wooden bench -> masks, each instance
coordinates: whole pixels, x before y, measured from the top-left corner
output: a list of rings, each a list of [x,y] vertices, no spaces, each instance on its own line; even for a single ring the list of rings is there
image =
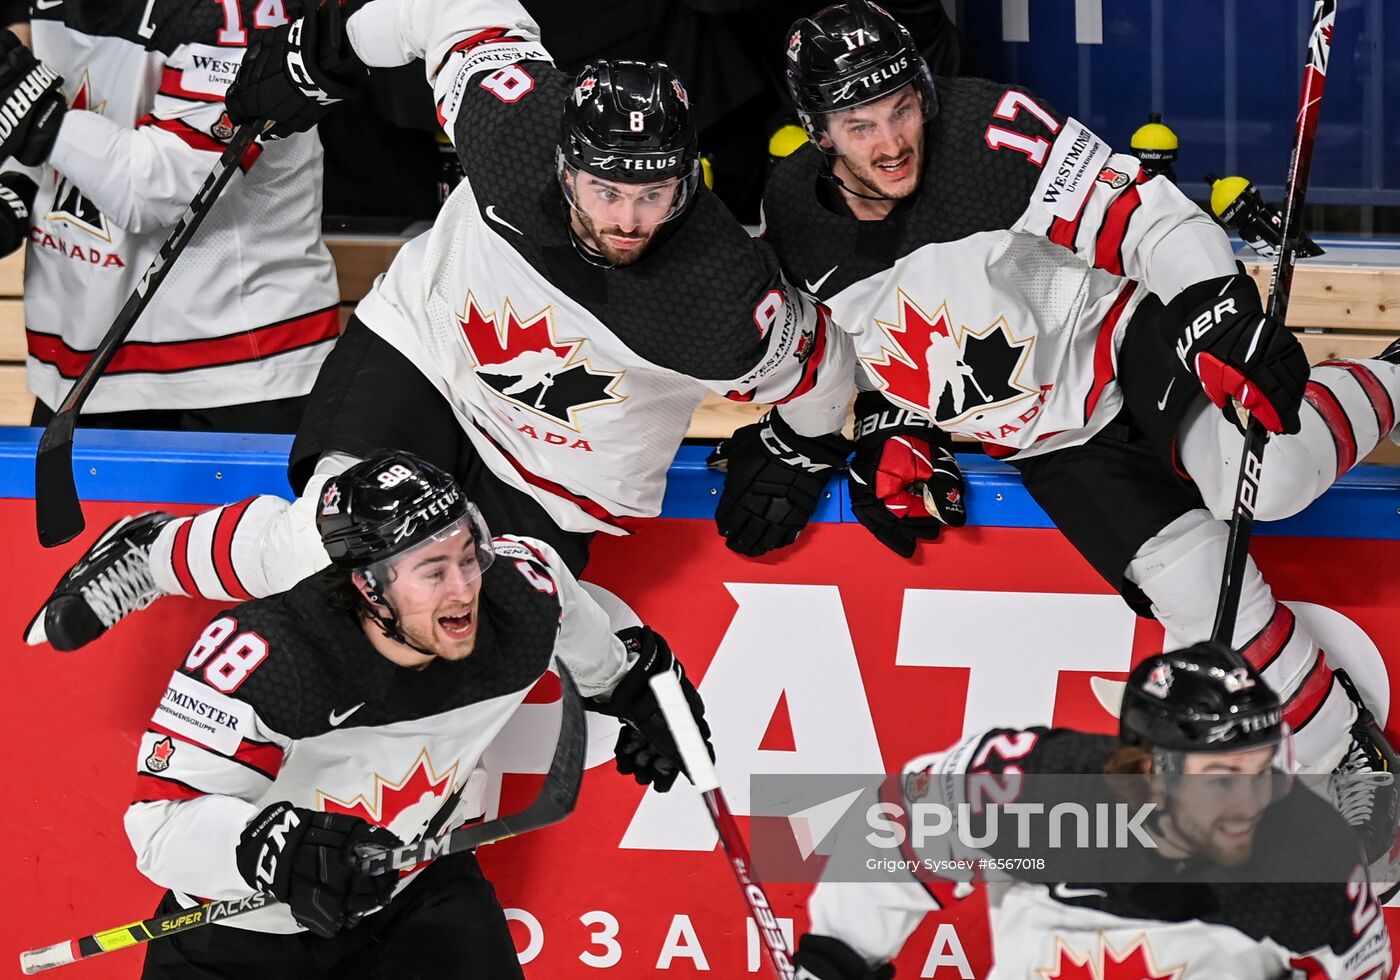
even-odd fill
[[[1394,266],[1380,250],[1361,249],[1359,262],[1344,248],[1300,265],[1295,275],[1289,313],[1289,325],[1298,332],[1312,363],[1336,356],[1361,357],[1374,355],[1392,338],[1400,335],[1400,250],[1393,251]],[[33,399],[25,390],[24,365],[25,344],[22,305],[23,259],[22,251],[0,261],[0,425],[27,425]],[[356,301],[370,289],[375,277],[386,269],[403,241],[397,237],[334,235],[327,239],[337,264],[342,296],[342,323],[349,315]],[[701,439],[719,439],[762,414],[765,406],[729,402],[711,395],[697,411],[688,435]],[[1386,439],[1366,462],[1400,464],[1400,449]],[[1264,294],[1271,271],[1262,261],[1242,256]]]

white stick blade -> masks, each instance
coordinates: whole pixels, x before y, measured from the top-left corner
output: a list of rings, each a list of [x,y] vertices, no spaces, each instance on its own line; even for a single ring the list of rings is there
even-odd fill
[[[649,682],[662,713],[675,739],[682,761],[696,788],[703,792],[717,789],[720,785],[717,773],[689,707],[677,677],[668,670],[651,677]]]

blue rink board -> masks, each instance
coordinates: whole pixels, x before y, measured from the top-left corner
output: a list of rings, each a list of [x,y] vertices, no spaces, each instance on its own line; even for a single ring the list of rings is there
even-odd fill
[[[285,470],[291,436],[79,430],[75,440],[74,456],[78,491],[83,500],[220,504],[263,493],[291,496]],[[1258,533],[1282,535],[1400,539],[1400,467],[1358,467],[1301,514],[1284,521],[1260,523]],[[1011,466],[967,453],[958,457],[968,483],[969,524],[985,526],[1039,528],[1053,526],[1046,515],[1030,498]],[[671,469],[661,517],[712,518],[723,477],[704,466],[707,446],[683,446]],[[34,457],[41,429],[0,427],[0,497],[27,498],[34,494]],[[843,480],[833,480],[815,517],[816,521],[853,522]]]

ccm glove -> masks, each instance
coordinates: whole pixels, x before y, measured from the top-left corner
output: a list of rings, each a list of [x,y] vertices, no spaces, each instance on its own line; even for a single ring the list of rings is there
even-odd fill
[[[966,523],[965,484],[951,449],[950,437],[917,413],[893,405],[879,392],[871,391],[858,394],[855,404],[855,452],[848,475],[851,504],[855,516],[880,542],[904,558],[912,557],[918,540],[935,540],[944,526],[961,527]]]
[[[1251,412],[1269,432],[1293,434],[1300,430],[1299,412],[1309,375],[1308,359],[1299,341],[1286,327],[1263,314],[1257,287],[1241,267],[1237,274],[1189,286],[1167,306],[1168,323],[1182,323],[1175,347],[1182,364],[1197,376],[1207,396],[1237,425],[1239,420],[1229,404],[1232,399]]]
[[[796,971],[796,980],[892,980],[895,974],[894,967],[888,963],[872,968],[865,961],[863,957],[843,941],[832,937],[807,933],[800,937],[794,960]]]
[[[252,888],[269,892],[289,907],[295,920],[318,936],[329,937],[388,903],[399,880],[396,874],[366,875],[357,869],[356,858],[363,850],[392,849],[403,844],[392,832],[353,816],[320,812],[278,801],[265,809],[244,829],[236,850],[236,862],[241,875]]]
[[[0,256],[10,255],[24,243],[31,227],[31,210],[37,191],[35,182],[24,174],[16,172],[0,173]]]
[[[226,93],[225,106],[233,123],[266,120],[275,123],[268,135],[278,139],[311,129],[339,103],[355,95],[368,77],[368,70],[353,50],[345,30],[345,20],[362,3],[347,4],[344,10],[338,0],[325,0],[302,17],[283,26],[256,33],[234,81]]]
[[[607,700],[592,699],[592,710],[618,718],[625,722],[615,747],[617,768],[621,774],[633,776],[639,785],[651,784],[659,793],[669,791],[683,767],[672,735],[649,684],[649,678],[667,670],[676,674],[689,707],[712,759],[714,755],[702,700],[664,639],[650,628],[643,626],[624,629],[616,634],[628,649],[639,657]]]
[[[729,549],[752,558],[793,543],[812,516],[832,469],[845,461],[850,443],[838,433],[814,437],[799,435],[785,422],[777,410],[772,410],[756,423],[737,429],[731,437],[721,442],[707,460],[708,466],[726,472],[724,489],[716,511],[716,524]]]
[[[68,107],[67,101],[61,90],[63,79],[49,66],[35,58],[32,52],[9,30],[0,30],[0,160],[11,156],[26,166],[37,166],[47,161]]]

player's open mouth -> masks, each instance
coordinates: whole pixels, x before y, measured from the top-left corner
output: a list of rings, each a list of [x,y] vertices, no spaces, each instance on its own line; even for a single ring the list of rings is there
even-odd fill
[[[437,621],[439,626],[446,635],[456,638],[463,638],[471,634],[474,628],[473,616],[470,610],[459,616],[447,616],[439,617]]]
[[[1256,820],[1250,820],[1241,822],[1231,821],[1219,825],[1219,833],[1228,844],[1238,844],[1246,842],[1252,837],[1255,828]]]
[[[900,179],[908,176],[912,155],[906,154],[895,160],[878,162],[874,165],[881,173],[891,178]]]

